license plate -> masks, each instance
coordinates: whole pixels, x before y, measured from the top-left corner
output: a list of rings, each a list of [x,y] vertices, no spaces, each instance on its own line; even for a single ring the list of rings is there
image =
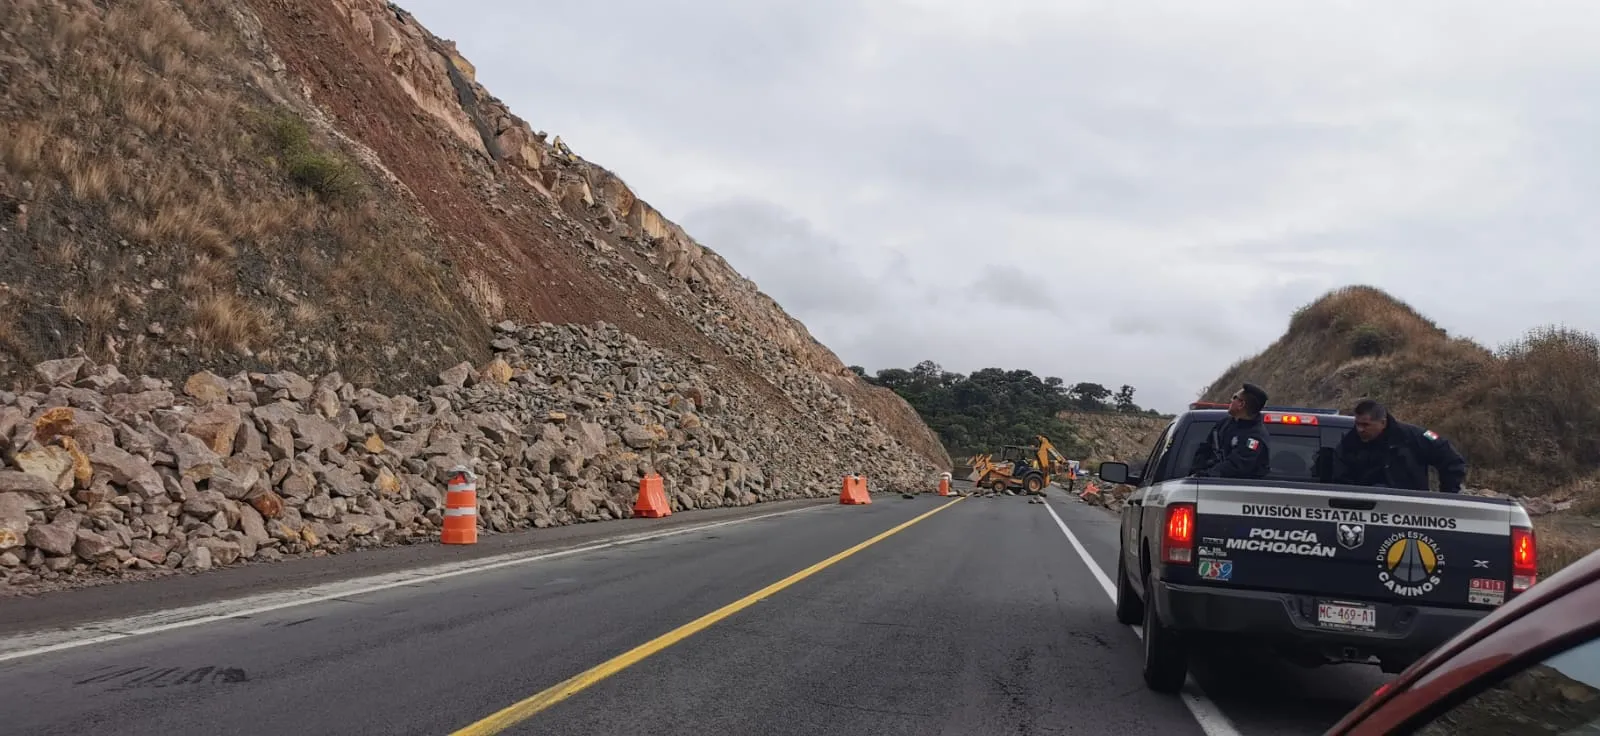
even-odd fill
[[[1376,626],[1376,609],[1371,606],[1340,603],[1318,602],[1318,621],[1320,625],[1332,628],[1364,630],[1373,630]]]

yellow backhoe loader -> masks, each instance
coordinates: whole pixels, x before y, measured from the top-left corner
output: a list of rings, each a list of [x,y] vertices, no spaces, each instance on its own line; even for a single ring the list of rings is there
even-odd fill
[[[996,461],[991,454],[980,454],[972,458],[973,473],[968,477],[979,487],[1001,492],[1011,489],[1020,489],[1030,494],[1043,494],[1043,490],[1053,481],[1052,475],[1065,474],[1074,481],[1071,463],[1058,452],[1047,437],[1038,434],[1035,438],[1036,444],[1031,446],[1009,445],[1002,448],[1000,460]]]

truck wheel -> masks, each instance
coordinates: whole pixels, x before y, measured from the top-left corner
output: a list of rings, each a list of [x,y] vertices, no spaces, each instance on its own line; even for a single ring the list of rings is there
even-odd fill
[[[1150,689],[1159,693],[1173,694],[1181,690],[1187,675],[1187,657],[1183,643],[1178,633],[1166,628],[1160,621],[1156,613],[1153,572],[1145,575],[1145,600],[1143,622],[1143,678]]]
[[[1024,486],[1028,493],[1033,494],[1041,494],[1044,486],[1042,475],[1029,475],[1024,481]]]
[[[1127,577],[1123,557],[1119,550],[1119,562],[1117,572],[1116,620],[1120,623],[1127,625],[1140,624],[1144,616],[1144,606],[1133,589]]]
[[[1002,493],[1006,491],[1008,487],[1006,482],[1002,480],[996,480],[991,485],[991,490],[997,493]]]

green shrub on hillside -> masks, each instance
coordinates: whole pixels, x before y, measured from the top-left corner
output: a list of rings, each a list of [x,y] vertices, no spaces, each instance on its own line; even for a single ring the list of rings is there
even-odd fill
[[[264,135],[291,181],[313,193],[326,202],[350,201],[358,198],[363,192],[362,174],[357,167],[336,153],[320,150],[312,143],[309,129],[303,120],[289,112],[277,112],[266,117],[263,123]]]

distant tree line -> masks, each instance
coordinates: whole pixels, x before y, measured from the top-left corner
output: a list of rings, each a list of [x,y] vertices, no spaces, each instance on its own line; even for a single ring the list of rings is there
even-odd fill
[[[1060,377],[1041,377],[1029,371],[986,368],[967,375],[946,371],[933,361],[923,361],[911,369],[887,368],[870,377],[861,365],[849,368],[869,383],[890,389],[907,401],[939,436],[948,451],[957,462],[979,452],[996,452],[1006,444],[1029,444],[1035,435],[1044,434],[1069,458],[1076,452],[1071,424],[1056,417],[1063,410],[1114,412],[1156,415],[1157,411],[1140,408],[1134,401],[1135,388],[1124,384],[1115,392],[1098,383],[1084,382],[1068,385]]]

